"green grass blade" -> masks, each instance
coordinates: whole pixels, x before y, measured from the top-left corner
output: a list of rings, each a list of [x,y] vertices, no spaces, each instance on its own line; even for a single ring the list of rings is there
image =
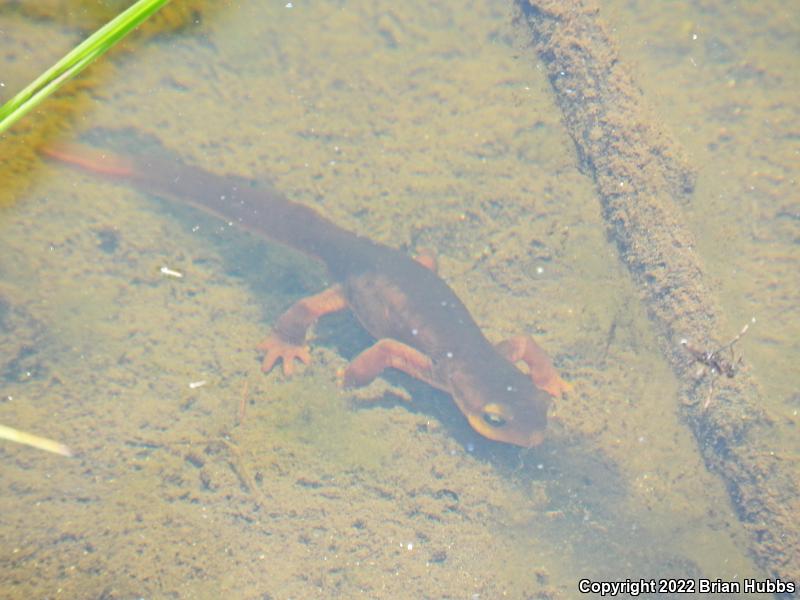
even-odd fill
[[[171,0],[139,0],[77,46],[29,85],[0,108],[0,135],[2,133],[67,81],[76,75],[97,58],[106,52],[164,5]]]

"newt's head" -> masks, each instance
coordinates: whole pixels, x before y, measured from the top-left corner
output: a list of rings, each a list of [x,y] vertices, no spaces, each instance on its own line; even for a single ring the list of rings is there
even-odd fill
[[[524,447],[533,447],[542,443],[547,422],[547,413],[551,400],[547,393],[537,388],[527,376],[511,364],[503,361],[504,364],[496,365],[489,377],[484,376],[478,377],[475,373],[463,371],[452,374],[451,379],[453,397],[459,408],[476,431],[487,438]],[[481,369],[481,375],[485,375],[489,369]]]

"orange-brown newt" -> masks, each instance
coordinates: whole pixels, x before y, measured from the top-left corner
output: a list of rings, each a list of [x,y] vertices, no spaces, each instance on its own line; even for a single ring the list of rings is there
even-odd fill
[[[267,373],[280,360],[287,375],[292,373],[295,360],[310,363],[306,332],[322,315],[349,308],[377,342],[357,356],[342,373],[345,386],[365,386],[389,366],[449,393],[472,427],[487,438],[526,447],[537,446],[543,439],[551,396],[559,397],[570,386],[560,378],[546,354],[529,336],[518,336],[494,346],[487,340],[460,299],[436,273],[429,257],[413,260],[402,252],[340,228],[309,207],[291,201],[267,184],[255,187],[251,181],[236,176],[222,176],[185,163],[177,156],[165,151],[125,157],[78,146],[48,148],[44,154],[95,173],[127,181],[147,191],[176,198],[254,232],[304,252],[325,264],[335,286],[295,303],[277,321],[270,335],[258,346],[264,353],[262,368]],[[529,366],[529,375],[514,366],[520,360]]]

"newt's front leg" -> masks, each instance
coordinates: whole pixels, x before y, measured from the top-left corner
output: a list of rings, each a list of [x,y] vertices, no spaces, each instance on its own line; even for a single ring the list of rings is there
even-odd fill
[[[529,336],[516,336],[495,345],[496,349],[508,360],[513,363],[523,361],[529,368],[530,377],[536,387],[547,392],[553,397],[560,398],[563,393],[571,391],[572,386],[561,378],[545,351]]]
[[[305,343],[307,331],[321,316],[342,310],[347,307],[347,301],[340,286],[336,285],[317,294],[300,300],[291,306],[276,322],[272,331],[266,339],[256,347],[265,352],[262,364],[262,371],[269,372],[280,358],[283,362],[283,370],[285,375],[291,375],[294,369],[294,358],[306,364],[310,363],[310,356],[308,348]]]
[[[394,339],[385,338],[380,340],[357,356],[348,366],[342,375],[342,382],[345,387],[365,386],[371,382],[384,370],[390,367],[401,371],[417,379],[430,383],[432,382],[432,362],[430,358],[418,350]]]

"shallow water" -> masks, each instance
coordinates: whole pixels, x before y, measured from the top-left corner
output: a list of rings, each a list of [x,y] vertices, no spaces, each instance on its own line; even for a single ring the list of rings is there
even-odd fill
[[[608,239],[592,182],[581,171],[539,65],[519,43],[505,3],[280,3],[242,2],[164,19],[133,39],[2,139],[3,183],[0,218],[0,423],[63,441],[77,452],[71,459],[1,442],[0,581],[9,597],[474,598],[573,598],[580,578],[703,577],[733,580],[762,575],[746,554],[747,541],[720,480],[705,469],[692,434],[678,416],[674,384],[634,288]],[[314,206],[334,222],[397,248],[435,248],[442,273],[493,341],[521,332],[535,335],[576,391],[556,404],[548,439],[541,448],[522,450],[484,440],[470,429],[447,396],[394,373],[357,393],[338,389],[335,372],[371,341],[347,315],[324,320],[316,329],[312,364],[293,378],[260,372],[255,345],[290,302],[324,288],[326,275],[310,260],[183,207],[37,159],[34,148],[47,141],[71,138],[93,127],[134,128],[209,170],[271,180],[291,198]],[[798,465],[798,221],[798,10],[773,1],[731,11],[723,4],[611,2],[602,11],[660,123],[681,141],[698,173],[697,191],[682,209],[711,283],[729,318],[731,339],[753,316],[757,322],[739,345],[778,423],[775,446],[789,464]],[[51,17],[0,7],[2,98],[14,93],[97,23],[54,3]]]

